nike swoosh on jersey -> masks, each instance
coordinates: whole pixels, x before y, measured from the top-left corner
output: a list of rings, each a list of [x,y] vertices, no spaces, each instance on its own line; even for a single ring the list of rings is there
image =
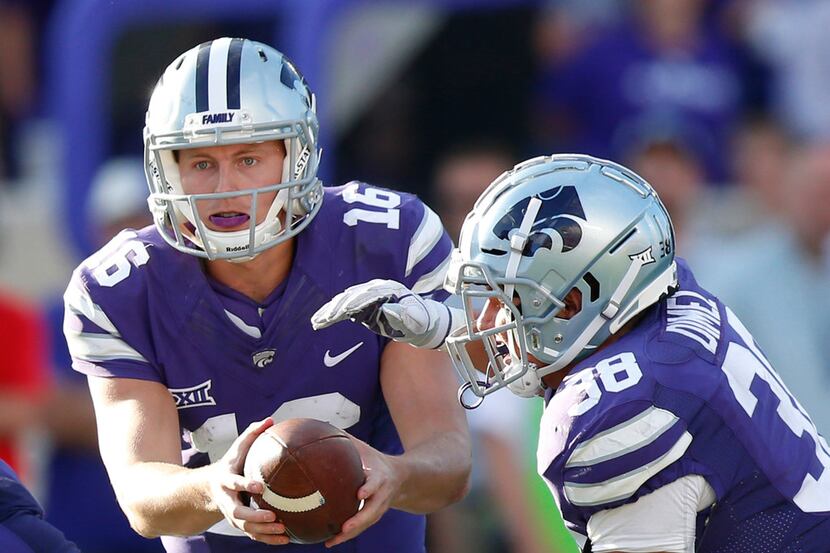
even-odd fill
[[[328,367],[333,367],[341,362],[360,347],[362,346],[364,342],[360,342],[351,348],[338,355],[334,356],[330,356],[330,350],[326,350],[324,357],[324,364]]]

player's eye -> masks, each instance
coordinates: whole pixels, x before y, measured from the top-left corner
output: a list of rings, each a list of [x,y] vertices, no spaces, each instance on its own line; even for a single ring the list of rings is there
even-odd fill
[[[249,167],[254,165],[258,162],[255,158],[251,157],[243,157],[241,161],[242,164]]]
[[[194,168],[198,170],[204,170],[208,169],[210,165],[208,161],[204,160],[202,160],[194,163]]]

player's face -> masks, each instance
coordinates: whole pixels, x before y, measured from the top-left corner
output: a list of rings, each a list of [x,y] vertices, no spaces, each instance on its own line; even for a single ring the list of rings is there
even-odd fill
[[[513,321],[513,312],[499,298],[491,297],[487,301],[483,310],[479,315],[476,321],[476,326],[479,331],[482,331],[507,325]],[[514,357],[519,358],[521,357],[518,347],[515,341],[511,344],[506,331],[495,335],[495,340],[498,345],[505,353],[509,351]],[[533,363],[540,365],[540,361],[528,353],[528,360]],[[519,297],[515,295],[513,304],[521,310]],[[505,362],[510,362],[509,356],[505,356]]]
[[[200,194],[245,191],[278,184],[281,180],[285,151],[282,141],[252,144],[235,144],[180,150],[178,159],[182,188],[185,194]],[[198,201],[196,206],[199,216],[208,228],[215,231],[235,231],[249,228],[253,195],[241,195],[233,197]],[[260,194],[257,199],[257,224],[263,221],[276,195],[276,191]]]
[[[491,296],[487,302],[484,309],[477,318],[476,325],[479,332],[505,325],[511,322],[513,317],[513,311],[506,306],[500,299]],[[581,310],[582,300],[582,295],[578,288],[574,288],[564,297],[565,307],[556,313],[556,318],[569,319],[575,315]],[[517,343],[510,344],[506,331],[496,335],[496,342],[516,357],[520,357]],[[546,365],[528,352],[528,361],[540,367]],[[521,311],[521,302],[518,295],[514,295],[513,304]]]

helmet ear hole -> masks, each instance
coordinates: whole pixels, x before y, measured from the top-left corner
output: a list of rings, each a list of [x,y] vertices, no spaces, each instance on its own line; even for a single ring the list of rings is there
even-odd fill
[[[594,302],[598,300],[600,295],[600,284],[594,275],[590,272],[586,272],[583,278],[585,282],[589,287],[589,301]]]

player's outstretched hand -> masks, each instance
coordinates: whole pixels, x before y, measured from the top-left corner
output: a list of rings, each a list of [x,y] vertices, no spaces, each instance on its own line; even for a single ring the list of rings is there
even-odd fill
[[[418,296],[401,283],[391,280],[375,279],[370,281],[350,287],[333,298],[319,309],[311,318],[313,329],[318,330],[347,319],[360,323],[376,333],[400,342],[409,343],[417,347],[434,349],[441,345],[459,317],[453,310],[439,302]]]
[[[274,424],[271,417],[251,424],[234,442],[222,458],[211,466],[212,473],[210,490],[213,500],[229,523],[246,534],[251,539],[273,545],[283,545],[288,543],[289,539],[285,534],[285,526],[275,521],[275,514],[267,510],[250,508],[241,501],[240,492],[263,493],[263,484],[242,475],[245,457],[253,442],[261,433]]]
[[[390,458],[354,436],[350,437],[360,453],[367,481],[358,490],[358,498],[364,502],[361,509],[353,516],[344,522],[340,533],[325,542],[326,547],[332,547],[349,540],[357,536],[380,519],[390,507],[401,485],[401,477],[390,462]]]

